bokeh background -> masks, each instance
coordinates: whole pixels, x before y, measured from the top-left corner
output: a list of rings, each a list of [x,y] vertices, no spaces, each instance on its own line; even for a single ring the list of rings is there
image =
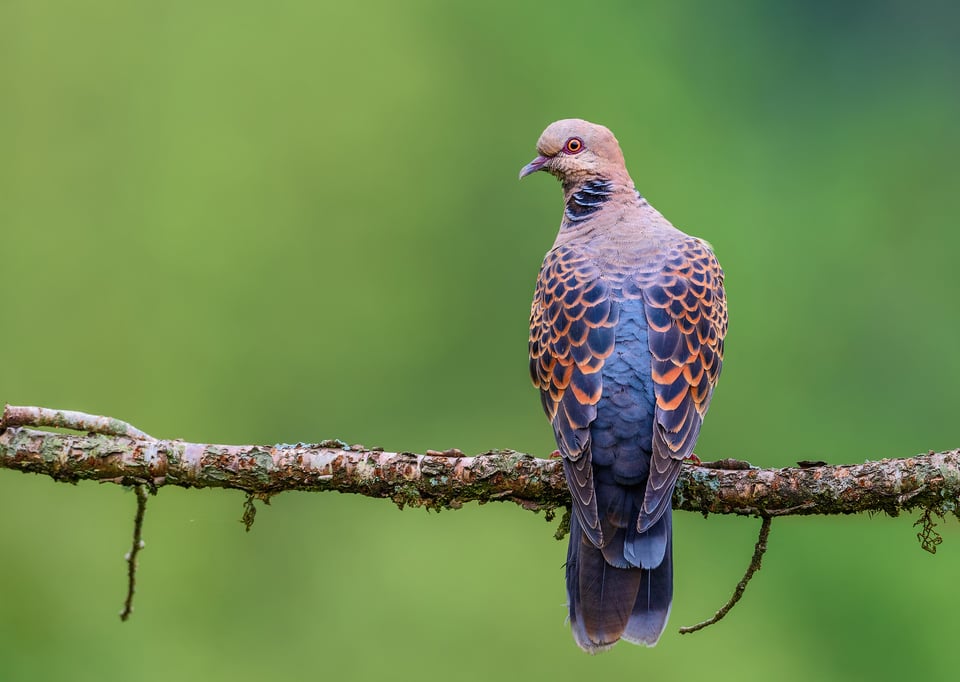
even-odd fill
[[[960,209],[960,10],[948,2],[482,2],[170,2],[5,0],[0,7],[0,401],[75,409],[123,418],[157,436],[233,444],[314,441],[331,437],[401,450],[510,447],[546,456],[554,445],[526,370],[527,314],[536,271],[561,219],[560,189],[548,175],[515,179],[546,123],[570,115],[603,122],[618,134],[638,188],[678,226],[711,241],[726,269],[731,321],[725,370],[697,451],[705,458],[738,457],[770,467],[809,458],[848,463],[960,446],[958,224]],[[759,524],[756,520],[679,514],[676,520],[676,598],[669,630],[653,651],[625,645],[595,659],[579,652],[564,625],[563,544],[541,516],[496,503],[436,514],[353,496],[284,493],[243,533],[240,492],[163,489],[149,504],[134,618],[119,622],[135,497],[115,486],[68,485],[0,469],[0,676],[1,680],[520,679],[945,679],[953,677],[960,531],[949,516],[936,557],[920,550],[910,517],[788,518],[776,521],[763,569],[725,622],[684,638],[675,628],[707,618],[727,598],[748,562]]]

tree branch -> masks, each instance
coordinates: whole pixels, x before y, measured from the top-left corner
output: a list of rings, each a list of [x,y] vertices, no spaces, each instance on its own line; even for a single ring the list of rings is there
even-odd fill
[[[312,445],[213,445],[154,439],[118,420],[69,412],[7,406],[0,424],[0,467],[42,474],[71,482],[86,479],[132,485],[147,482],[154,486],[237,488],[262,499],[285,490],[344,492],[391,499],[397,504],[434,508],[457,508],[467,501],[511,500],[526,508],[552,510],[570,503],[560,462],[508,450],[493,450],[468,458],[456,450],[426,454],[398,453],[331,440]],[[893,515],[917,507],[955,512],[960,490],[960,451],[955,450],[900,459],[887,459],[855,465],[826,465],[810,462],[801,467],[758,469],[733,460],[684,466],[673,498],[675,510],[758,516],[854,513],[879,510]],[[25,427],[49,425],[94,432],[84,434],[51,433]]]

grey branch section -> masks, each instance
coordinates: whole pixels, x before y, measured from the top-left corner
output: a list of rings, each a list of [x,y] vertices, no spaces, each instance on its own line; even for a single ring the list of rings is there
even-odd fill
[[[87,414],[82,412],[27,406],[18,406],[6,405],[2,418],[2,424],[15,425],[25,425],[45,427],[57,427],[99,433],[109,435],[127,436],[133,438],[152,439],[152,437],[129,424],[120,420],[108,417]]]
[[[262,497],[288,490],[335,491],[390,499],[399,505],[457,508],[470,501],[510,500],[530,509],[553,509],[568,504],[569,498],[560,462],[508,450],[489,451],[475,456],[462,456],[458,450],[427,454],[399,453],[329,440],[315,445],[232,446],[189,443],[177,440],[155,440],[113,419],[107,433],[66,434],[35,430],[21,426],[31,418],[9,414],[10,407],[0,426],[0,468],[43,474],[58,480],[74,482],[85,479],[132,485],[235,488]],[[827,465],[773,469],[717,467],[737,465],[735,460],[683,468],[674,497],[674,508],[693,512],[750,515],[843,514],[879,510],[894,514],[917,507],[955,513],[960,489],[960,450],[904,458],[871,461],[856,465]]]

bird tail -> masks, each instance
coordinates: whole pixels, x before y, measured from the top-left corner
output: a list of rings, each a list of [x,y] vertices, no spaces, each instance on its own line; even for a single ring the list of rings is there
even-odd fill
[[[628,567],[619,569],[606,561],[601,550],[594,546],[582,531],[576,514],[571,514],[570,542],[567,555],[566,574],[570,625],[577,644],[588,653],[597,653],[610,648],[621,638],[634,643],[653,647],[659,640],[669,616],[673,593],[671,516],[669,508],[657,525],[666,523],[667,542],[662,561],[653,568]]]

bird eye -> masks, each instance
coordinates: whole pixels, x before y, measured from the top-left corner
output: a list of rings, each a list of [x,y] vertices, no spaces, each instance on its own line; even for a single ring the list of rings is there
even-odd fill
[[[566,143],[563,151],[568,154],[576,154],[580,152],[584,146],[581,138],[573,137],[568,139]]]

